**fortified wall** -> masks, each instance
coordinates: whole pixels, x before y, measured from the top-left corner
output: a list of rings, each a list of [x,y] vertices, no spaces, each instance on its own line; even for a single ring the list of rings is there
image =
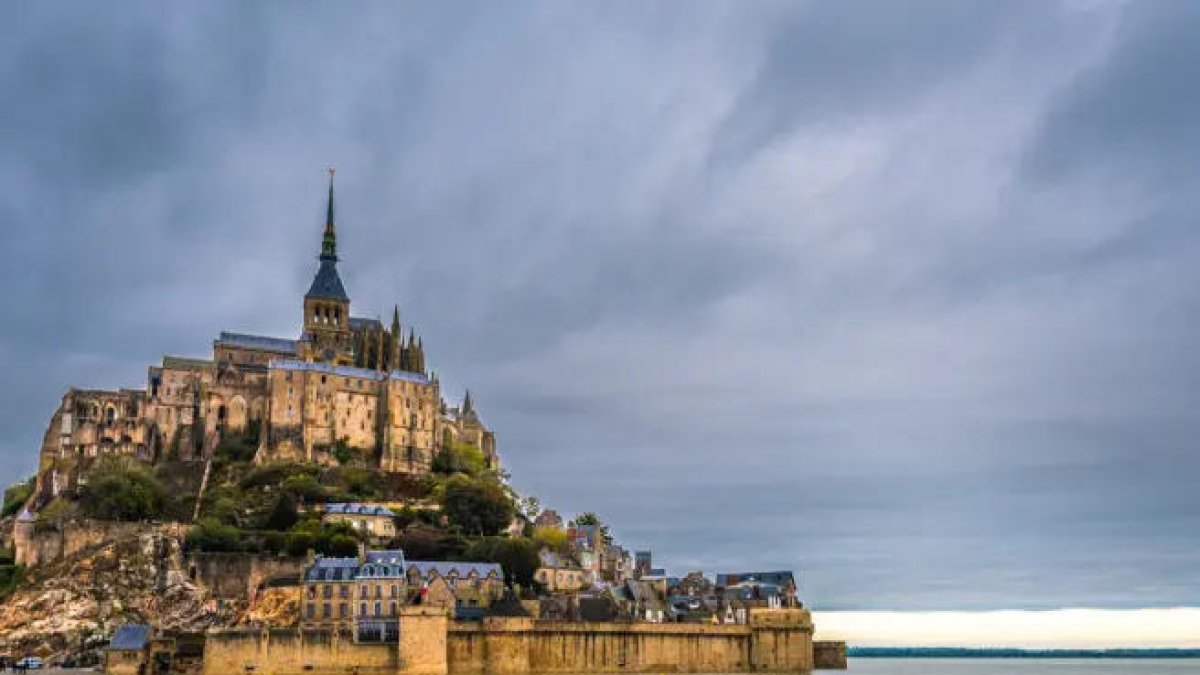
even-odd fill
[[[517,618],[491,617],[480,623],[452,622],[443,612],[415,606],[402,611],[399,642],[380,644],[356,644],[349,632],[330,630],[219,630],[208,633],[204,662],[205,675],[251,672],[261,675],[299,675],[303,673],[417,675],[530,675],[591,672],[681,672],[761,672],[800,673],[814,668],[811,617],[805,609],[753,609],[748,625],[556,622]]]
[[[12,540],[16,563],[27,567],[50,563],[61,558],[72,556],[88,548],[105,543],[135,538],[144,534],[158,533],[179,538],[185,534],[188,525],[177,523],[138,523],[83,520],[64,524],[61,529],[36,530],[31,522],[17,522],[14,528]]]

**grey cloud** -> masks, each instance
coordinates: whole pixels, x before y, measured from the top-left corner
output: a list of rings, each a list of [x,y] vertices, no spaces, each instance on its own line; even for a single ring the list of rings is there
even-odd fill
[[[344,277],[358,314],[387,313],[394,301],[422,334],[450,397],[472,388],[520,488],[565,511],[598,510],[630,546],[651,546],[669,568],[797,567],[816,607],[897,608],[1177,604],[1198,602],[1197,554],[1184,543],[1200,517],[1187,480],[1200,466],[1189,441],[1196,437],[1196,204],[1181,180],[1193,150],[1169,83],[1191,58],[1189,6],[1096,3],[790,4],[574,7],[555,4],[421,6],[308,4],[281,8],[215,4],[186,13],[131,3],[121,15],[68,5],[5,8],[0,87],[10,93],[0,140],[0,215],[15,261],[0,268],[8,304],[0,348],[8,380],[0,395],[0,473],[12,479],[31,468],[44,421],[67,385],[136,386],[162,352],[202,355],[222,328],[292,335],[319,238],[324,166],[336,164]]]

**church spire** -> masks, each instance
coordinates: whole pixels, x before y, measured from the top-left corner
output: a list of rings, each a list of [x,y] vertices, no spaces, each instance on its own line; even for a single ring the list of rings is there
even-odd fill
[[[334,221],[334,198],[333,179],[335,171],[331,166],[328,170],[329,176],[329,181],[326,224],[323,235],[320,260],[325,261],[337,261],[336,242],[336,233]]]

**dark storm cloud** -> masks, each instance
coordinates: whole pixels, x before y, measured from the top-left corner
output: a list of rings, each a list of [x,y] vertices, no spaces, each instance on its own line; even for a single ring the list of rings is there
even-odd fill
[[[163,352],[202,356],[222,328],[292,336],[319,239],[324,166],[337,165],[342,272],[358,314],[386,316],[398,301],[405,324],[416,324],[449,397],[471,386],[520,488],[567,512],[598,510],[630,547],[650,546],[670,568],[797,567],[816,607],[905,608],[1196,604],[1200,553],[1186,543],[1200,522],[1192,491],[1199,392],[1195,153],[1187,75],[1199,66],[1191,3],[1057,3],[783,3],[569,6],[563,4],[206,6],[183,13],[154,6],[19,5],[2,10],[0,210],[9,257],[0,273],[6,292],[0,467],[10,479],[30,470],[46,417],[66,386],[137,386]]]

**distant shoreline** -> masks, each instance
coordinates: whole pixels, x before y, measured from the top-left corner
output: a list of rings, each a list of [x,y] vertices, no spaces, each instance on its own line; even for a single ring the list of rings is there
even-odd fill
[[[886,647],[851,647],[847,647],[847,657],[852,658],[978,658],[1049,659],[1200,659],[1200,649],[1150,648],[1095,649],[1032,649],[998,648],[961,648],[943,647],[921,648]]]

